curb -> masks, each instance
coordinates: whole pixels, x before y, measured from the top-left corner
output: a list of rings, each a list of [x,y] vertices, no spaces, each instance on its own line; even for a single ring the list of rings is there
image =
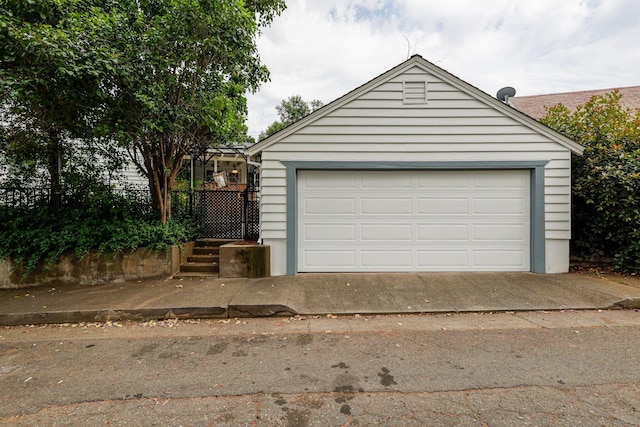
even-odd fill
[[[606,308],[615,309],[640,309],[640,298],[629,298],[622,300],[615,303],[608,307]]]
[[[190,308],[164,308],[121,310],[83,310],[48,312],[4,314],[0,316],[0,326],[17,326],[24,325],[76,323],[89,322],[119,321],[128,320],[140,321],[164,319],[228,318],[228,309],[221,307],[194,307]]]
[[[298,312],[285,305],[277,304],[268,304],[264,305],[228,305],[228,318],[264,317],[276,317],[280,316],[287,317],[299,314]]]
[[[299,312],[285,305],[279,304],[249,305],[239,305],[231,304],[226,307],[191,307],[169,308],[149,308],[114,310],[76,310],[48,312],[35,312],[4,314],[0,314],[0,326],[12,326],[92,322],[119,321],[129,320],[138,321],[169,319],[214,319],[280,317],[288,317],[300,314]],[[627,298],[605,307],[592,307],[591,310],[629,310],[640,309],[640,298]],[[357,313],[363,315],[369,314],[377,315],[426,313],[423,311],[400,311],[367,313],[361,311]],[[439,310],[426,312],[430,313],[484,312],[484,310]],[[556,309],[545,309],[550,311],[563,310],[585,310],[585,307],[575,308],[564,307]],[[534,309],[528,310],[487,310],[491,312],[508,311],[537,311]],[[354,315],[355,313],[335,313],[335,315]]]

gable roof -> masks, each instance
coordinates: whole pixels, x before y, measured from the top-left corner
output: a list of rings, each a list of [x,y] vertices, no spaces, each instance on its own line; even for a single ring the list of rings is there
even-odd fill
[[[594,96],[601,96],[614,91],[618,90],[622,96],[620,100],[620,104],[624,109],[640,110],[640,86],[594,90],[548,94],[532,96],[516,97],[510,98],[510,100],[518,110],[536,119],[544,117],[547,113],[546,109],[557,105],[562,104],[573,112],[578,106],[586,103]]]
[[[576,154],[582,154],[584,148],[575,142],[525,114],[493,97],[423,58],[419,55],[414,55],[407,60],[310,114],[245,150],[251,156],[256,155],[284,138],[313,122],[336,110],[361,96],[365,93],[403,73],[415,66],[421,67],[422,69],[486,105],[499,111],[523,125],[545,136]]]

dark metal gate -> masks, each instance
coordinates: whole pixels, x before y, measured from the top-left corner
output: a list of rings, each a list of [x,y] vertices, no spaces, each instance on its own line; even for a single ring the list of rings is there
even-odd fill
[[[249,190],[239,191],[211,190],[197,190],[194,195],[194,216],[199,232],[199,238],[238,239],[257,240],[259,233],[259,207],[258,192]]]

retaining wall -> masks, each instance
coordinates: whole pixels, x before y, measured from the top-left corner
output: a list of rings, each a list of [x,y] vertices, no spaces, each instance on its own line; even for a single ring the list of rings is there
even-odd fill
[[[48,265],[42,265],[35,271],[23,277],[23,271],[20,264],[16,265],[9,259],[0,260],[0,289],[5,289],[66,284],[94,284],[164,277],[168,277],[179,271],[181,259],[192,243],[187,243],[183,252],[175,245],[170,251],[157,251],[145,248],[141,248],[135,251],[119,254],[102,254],[91,252],[80,259],[74,254],[64,254],[58,262]]]

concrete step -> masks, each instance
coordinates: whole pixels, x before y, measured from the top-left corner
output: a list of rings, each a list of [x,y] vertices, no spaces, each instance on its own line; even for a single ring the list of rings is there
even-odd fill
[[[219,247],[208,247],[204,246],[206,247],[194,247],[193,250],[193,255],[218,255],[219,253]]]
[[[237,240],[219,239],[201,239],[196,241],[195,246],[193,249],[193,255],[217,255],[219,252],[219,247],[225,244],[233,242]]]
[[[193,255],[218,255],[220,252],[220,248],[216,246],[206,246],[198,247],[196,246],[193,250]]]
[[[218,263],[219,261],[219,255],[217,254],[193,254],[195,255],[190,255],[186,257],[186,262],[189,263]]]
[[[237,241],[238,240],[222,239],[198,239],[195,244],[196,247],[217,247],[230,243]]]
[[[186,264],[181,264],[180,268],[180,272],[184,272],[211,273],[217,275],[219,271],[219,267],[218,263],[184,263]]]
[[[238,240],[220,239],[199,239],[196,242],[191,255],[187,255],[186,259],[186,263],[181,264],[179,272],[173,276],[176,279],[211,277],[217,277],[219,274],[219,247],[225,244],[234,242]]]
[[[216,277],[220,276],[216,273],[212,273],[192,272],[179,272],[174,275],[173,274],[173,279],[199,279],[206,278]]]

